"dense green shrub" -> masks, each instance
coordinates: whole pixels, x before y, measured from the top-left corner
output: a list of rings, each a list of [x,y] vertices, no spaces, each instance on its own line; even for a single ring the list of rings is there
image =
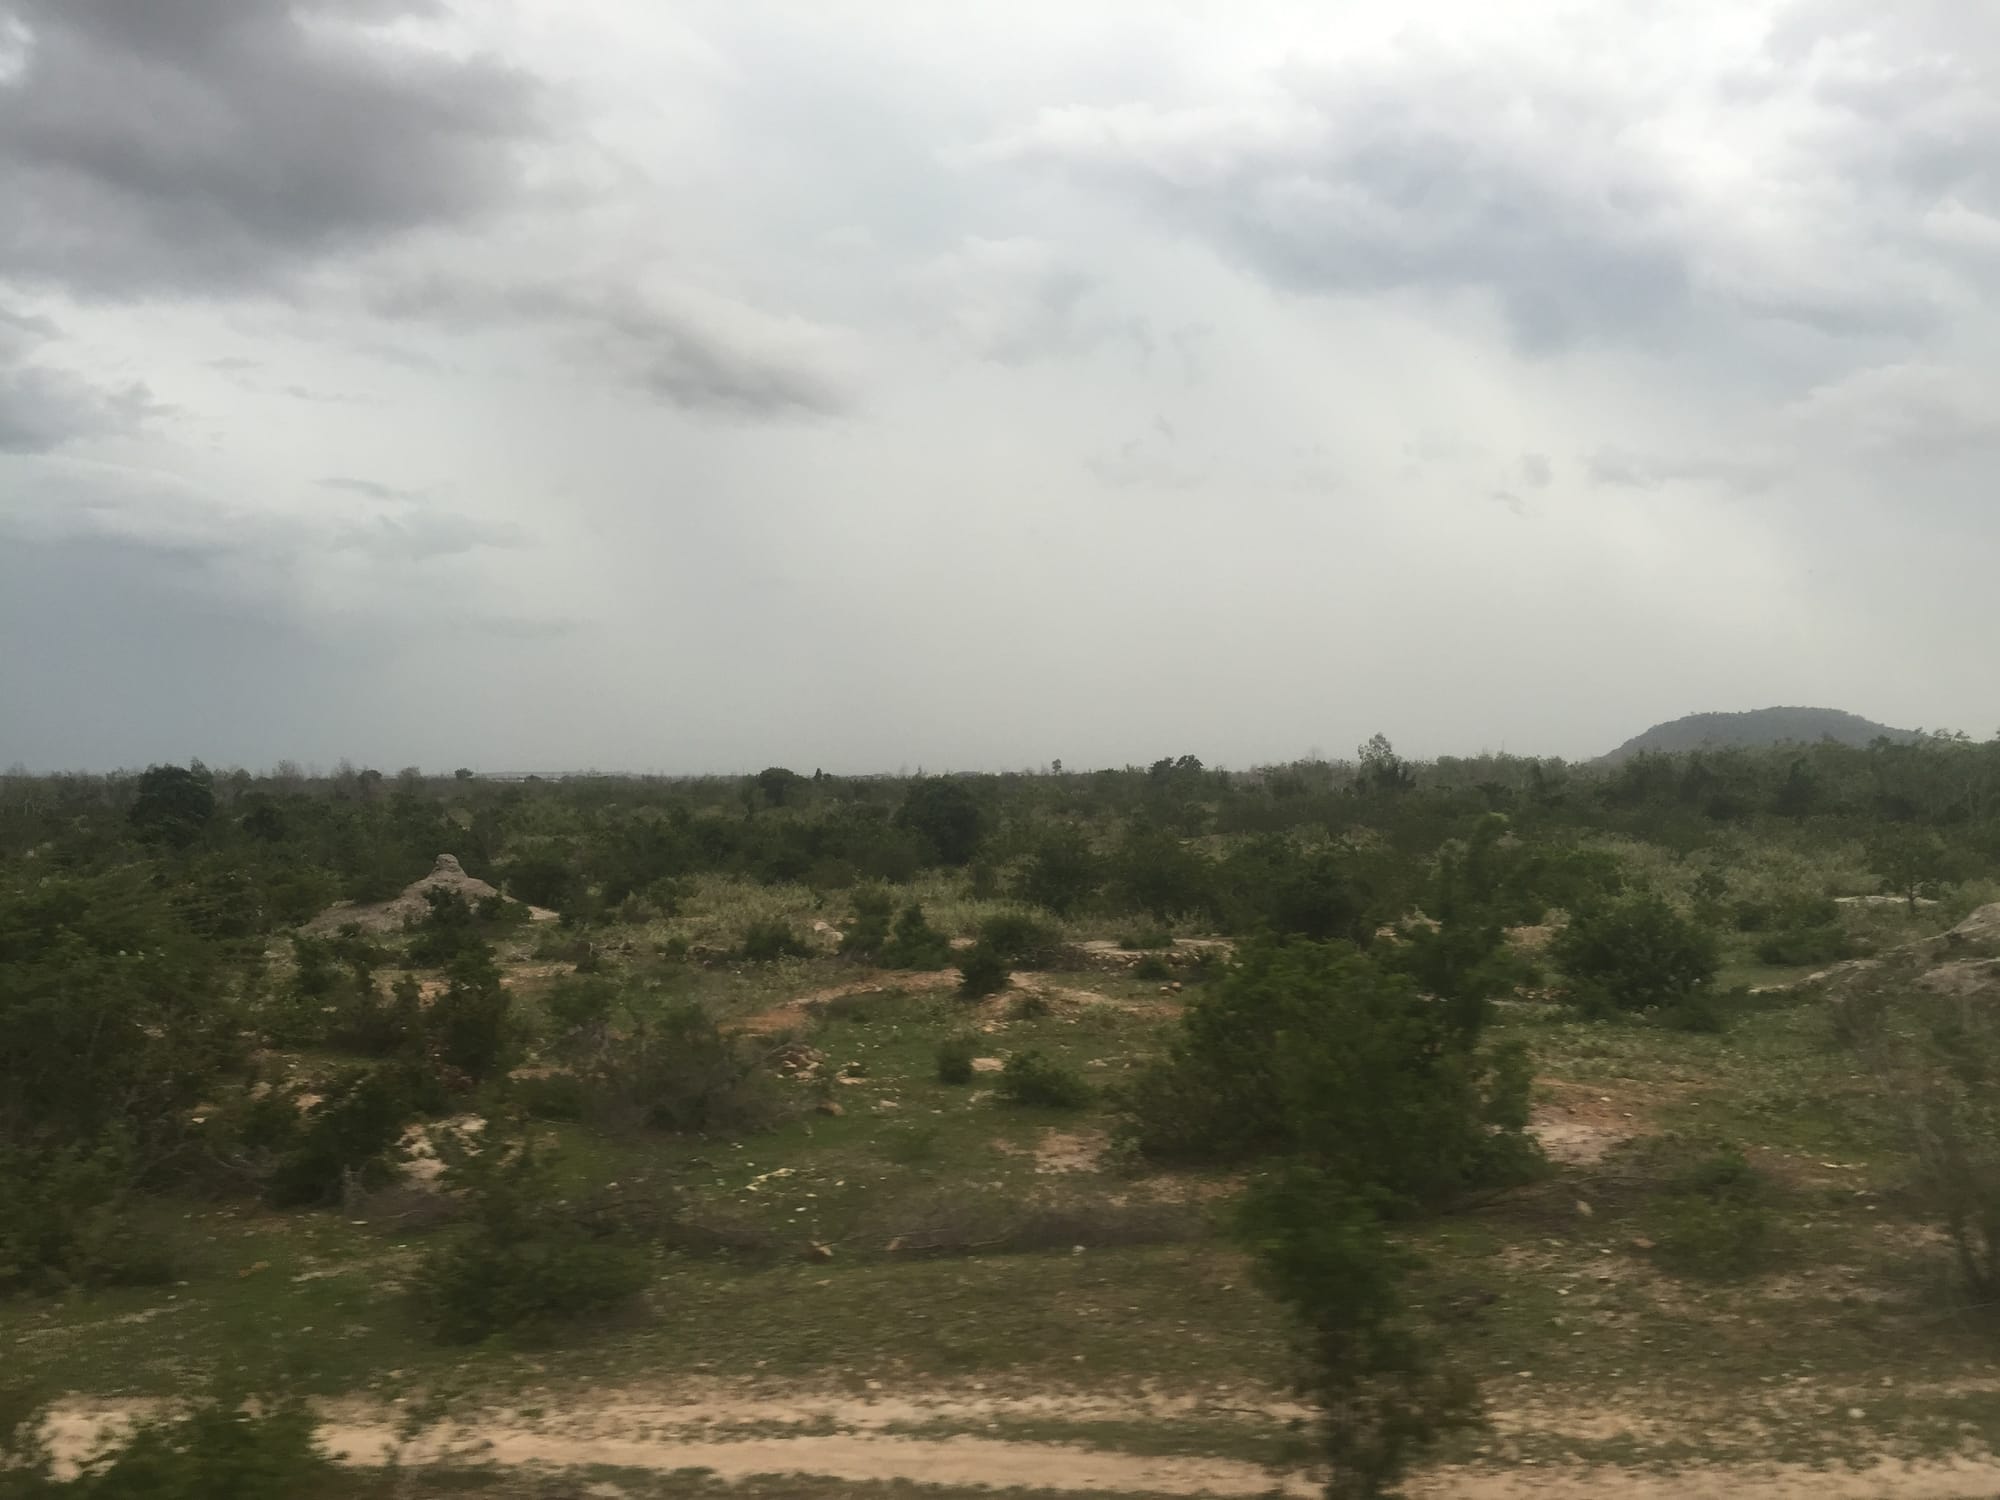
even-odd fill
[[[880,950],[880,961],[885,967],[908,970],[934,970],[947,967],[952,962],[952,949],[948,938],[930,926],[920,904],[912,903],[899,914],[889,938]]]
[[[804,957],[810,952],[809,945],[782,918],[759,918],[749,922],[737,953],[746,961],[767,962],[786,957]]]
[[[77,1144],[38,1152],[0,1146],[0,1297],[14,1292],[45,1293],[71,1288],[120,1284],[152,1285],[168,1280],[173,1269],[167,1248],[136,1221],[131,1154],[122,1143],[110,1142],[91,1149]]]
[[[1304,849],[1290,838],[1271,836],[1245,841],[1230,852],[1218,873],[1220,915],[1227,931],[1248,934],[1262,930],[1318,941],[1341,939],[1366,948],[1389,916],[1401,914],[1398,894],[1386,888],[1380,858],[1345,848]]]
[[[966,866],[977,853],[985,836],[987,820],[983,807],[966,782],[952,777],[925,777],[912,782],[895,817],[896,826],[911,831],[925,841],[937,862],[949,866]]]
[[[1526,1070],[1510,1054],[1469,1050],[1441,1007],[1421,996],[1410,981],[1345,944],[1251,943],[1223,978],[1195,993],[1163,1055],[1142,1070],[1125,1094],[1125,1133],[1143,1153],[1164,1158],[1225,1160],[1308,1151],[1326,1172],[1411,1202],[1439,1201],[1472,1184],[1514,1178],[1535,1158],[1526,1136]]]
[[[409,963],[419,967],[445,967],[463,951],[482,949],[486,946],[479,930],[479,920],[473,908],[458,891],[432,887],[424,892],[426,910],[422,917],[409,919],[407,951]]]
[[[163,1161],[189,1139],[192,1114],[225,1075],[240,1067],[246,1050],[242,1023],[217,945],[194,934],[162,889],[142,869],[122,868],[97,876],[0,874],[0,1140],[37,1150],[75,1146],[92,1149],[115,1132],[132,1144],[136,1169]]]
[[[416,1112],[416,1089],[406,1069],[379,1067],[346,1071],[324,1086],[318,1102],[301,1112],[295,1095],[277,1094],[266,1120],[271,1124],[269,1144],[279,1152],[266,1184],[266,1196],[277,1206],[325,1205],[339,1201],[347,1185],[376,1186],[395,1176],[394,1155],[405,1127]],[[288,1112],[292,1127],[284,1128]]]
[[[1551,944],[1551,953],[1569,981],[1573,1000],[1587,1010],[1639,1011],[1676,1005],[1712,982],[1721,964],[1716,937],[1655,894],[1639,893],[1586,907],[1577,913]]]
[[[1078,1071],[1035,1049],[1028,1049],[1009,1057],[999,1076],[996,1093],[1001,1100],[1012,1105],[1061,1109],[1075,1109],[1087,1106],[1094,1096],[1094,1091]]]
[[[958,963],[961,976],[958,992],[962,998],[979,998],[999,993],[1007,988],[1011,977],[1011,971],[1006,959],[993,947],[981,942],[959,954]]]
[[[1141,826],[1132,828],[1108,865],[1113,892],[1125,906],[1140,910],[1162,923],[1214,910],[1216,903],[1216,861],[1188,845],[1172,831]]]
[[[1010,965],[1033,969],[1053,968],[1061,959],[1064,945],[1063,935],[1058,928],[1025,911],[1004,911],[983,920],[978,930],[979,943],[994,951]]]
[[[1855,956],[1857,945],[1841,925],[1835,923],[1823,927],[1791,928],[1767,934],[1756,944],[1755,952],[1759,962],[1770,965],[1800,965],[1829,963]]]
[[[441,1064],[475,1083],[503,1074],[517,1057],[520,1039],[509,997],[490,952],[483,944],[477,949],[462,949],[446,969],[446,987],[432,1000],[426,1020],[432,1051]]]
[[[972,1037],[955,1036],[944,1039],[938,1045],[936,1051],[936,1074],[939,1082],[951,1085],[962,1085],[970,1082],[976,1073],[973,1064],[978,1052],[978,1041]]]
[[[1175,940],[1171,931],[1163,929],[1141,929],[1124,933],[1117,940],[1120,947],[1129,950],[1168,950],[1173,948]]]
[[[1104,879],[1104,863],[1093,851],[1088,833],[1075,825],[1063,825],[1045,830],[1037,839],[1021,873],[1017,889],[1021,899],[1064,917],[1076,911],[1096,893]]]

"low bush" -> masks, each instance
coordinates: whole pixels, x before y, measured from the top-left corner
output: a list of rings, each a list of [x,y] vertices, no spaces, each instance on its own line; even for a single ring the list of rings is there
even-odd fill
[[[1061,963],[1066,945],[1061,930],[1026,911],[1007,911],[990,916],[981,923],[978,932],[979,942],[997,953],[1010,965],[1033,969],[1054,968]]]
[[[1010,1057],[1000,1073],[996,1094],[1003,1102],[1019,1106],[1064,1109],[1081,1109],[1091,1102],[1094,1092],[1087,1081],[1074,1069],[1033,1048]]]
[[[963,998],[979,998],[1005,991],[1012,975],[1007,961],[999,952],[982,941],[962,953],[959,958],[960,982],[957,993]]]
[[[752,921],[745,930],[738,952],[745,961],[766,962],[786,957],[803,957],[810,953],[809,946],[786,921],[778,918],[761,918]]]
[[[1774,1217],[1767,1203],[1767,1184],[1739,1151],[1728,1147],[1702,1159],[1673,1177],[1646,1217],[1656,1261],[1676,1273],[1711,1280],[1740,1279],[1765,1267],[1774,1249]]]
[[[616,1027],[618,1040],[577,1065],[587,1082],[591,1107],[612,1127],[640,1126],[679,1132],[745,1132],[768,1127],[785,1113],[778,1087],[751,1040],[724,1034],[712,1016],[697,1002],[641,993],[624,996]]]
[[[952,962],[952,949],[947,937],[930,926],[920,904],[912,903],[899,914],[889,937],[880,950],[880,961],[885,967],[908,970],[935,970],[947,967]]]
[[[1587,1013],[1649,1010],[1685,1002],[1692,993],[1712,982],[1721,964],[1715,935],[1678,911],[1659,895],[1641,893],[1593,903],[1579,911],[1551,943],[1551,953],[1569,981],[1572,1000]]]
[[[1331,1173],[1387,1198],[1417,1205],[1446,1201],[1468,1187],[1518,1181],[1534,1167],[1537,1153],[1525,1133],[1527,1070],[1513,1048],[1470,1049],[1441,1007],[1423,996],[1411,980],[1345,944],[1293,942],[1252,943],[1218,981],[1197,991],[1170,1038],[1167,1054],[1152,1061],[1122,1091],[1124,1137],[1143,1154],[1160,1159],[1229,1161],[1308,1151]]]
[[[1856,955],[1857,945],[1841,924],[1837,921],[1824,926],[1790,927],[1766,934],[1755,946],[1755,953],[1760,963],[1772,965],[1800,965],[1836,962]]]
[[[887,888],[877,883],[857,888],[854,897],[854,915],[845,929],[838,950],[844,956],[865,959],[877,958],[889,940],[894,907],[892,895]]]
[[[463,951],[486,948],[474,909],[459,892],[433,887],[423,893],[428,908],[422,918],[413,918],[405,925],[409,935],[407,950],[409,962],[417,967],[445,967]]]
[[[421,1318],[440,1342],[464,1345],[504,1334],[527,1342],[545,1341],[566,1325],[611,1311],[631,1301],[650,1279],[649,1261],[617,1216],[581,1213],[558,1193],[549,1159],[531,1139],[492,1129],[476,1142],[440,1140],[448,1185],[463,1192],[471,1211],[468,1225],[430,1251],[419,1268],[412,1286]]]
[[[978,1052],[978,1042],[974,1038],[959,1036],[943,1039],[936,1048],[936,1075],[939,1082],[950,1085],[961,1085],[969,1083],[976,1073],[973,1064]]]
[[[263,1116],[267,1144],[277,1151],[265,1189],[267,1198],[276,1206],[322,1206],[338,1202],[350,1182],[361,1187],[379,1186],[395,1177],[394,1154],[406,1126],[416,1113],[413,1084],[406,1070],[386,1066],[346,1071],[324,1087],[318,1101],[301,1114],[296,1095],[273,1093]]]
[[[1130,950],[1169,950],[1175,945],[1172,932],[1162,929],[1147,929],[1126,933],[1118,938],[1120,948]]]
[[[1131,972],[1134,978],[1149,981],[1162,981],[1170,978],[1173,971],[1164,959],[1153,953],[1149,953],[1134,964]]]
[[[159,1284],[171,1278],[173,1267],[167,1249],[135,1221],[130,1154],[117,1143],[89,1149],[78,1146],[38,1152],[0,1147],[0,1297],[10,1292],[51,1293],[74,1287]]]

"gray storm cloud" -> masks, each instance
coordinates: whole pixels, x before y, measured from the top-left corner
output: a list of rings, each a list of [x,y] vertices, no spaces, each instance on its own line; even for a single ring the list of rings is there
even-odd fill
[[[0,763],[101,766],[163,758],[707,769],[1087,765],[1190,752],[1232,764],[1348,747],[1380,728],[1416,754],[1496,748],[1590,755],[1684,711],[1818,701],[1889,722],[1992,729],[2000,710],[1956,661],[1980,633],[2000,546],[1986,490],[2000,446],[2000,22],[1980,6],[1819,0],[1501,7],[1429,0],[1398,13],[1254,0],[1224,24],[1200,7],[829,4],[789,8],[371,0],[0,0],[0,702]]]

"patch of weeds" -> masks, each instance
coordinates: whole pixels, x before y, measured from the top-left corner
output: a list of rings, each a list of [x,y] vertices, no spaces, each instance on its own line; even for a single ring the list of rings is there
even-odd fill
[[[1165,960],[1157,954],[1149,953],[1135,964],[1131,971],[1134,978],[1150,981],[1163,981],[1171,978],[1172,970]]]
[[[1120,947],[1127,950],[1168,950],[1174,946],[1174,938],[1171,932],[1161,929],[1144,929],[1124,934],[1118,939]]]
[[[882,1152],[888,1159],[901,1165],[917,1165],[935,1160],[939,1154],[940,1132],[938,1125],[926,1123],[901,1128],[886,1134],[881,1141]]]
[[[1775,1251],[1775,1224],[1764,1179],[1737,1148],[1728,1147],[1706,1156],[1672,1178],[1646,1217],[1657,1262],[1678,1274],[1713,1280],[1741,1279],[1767,1266]]]

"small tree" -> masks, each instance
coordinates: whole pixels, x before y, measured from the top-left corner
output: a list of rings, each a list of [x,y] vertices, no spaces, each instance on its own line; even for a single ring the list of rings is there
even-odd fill
[[[478,947],[461,950],[446,967],[447,987],[433,1001],[426,1021],[438,1059],[476,1083],[503,1074],[515,1057],[519,1039],[511,1013],[510,999],[488,947],[482,943]]]
[[[912,903],[898,916],[889,939],[881,949],[880,960],[885,967],[914,970],[934,970],[946,967],[951,961],[950,941],[930,925],[920,904]]]
[[[1305,1163],[1293,1162],[1255,1183],[1245,1201],[1239,1223],[1266,1288],[1292,1311],[1304,1367],[1301,1386],[1321,1407],[1321,1448],[1330,1468],[1325,1492],[1331,1500],[1374,1500],[1392,1494],[1415,1456],[1448,1432],[1478,1422],[1477,1390],[1468,1376],[1443,1365],[1401,1294],[1408,1259],[1388,1241],[1364,1192]]]
[[[752,780],[767,806],[780,809],[786,805],[795,789],[807,783],[807,779],[784,767],[772,766],[758,773]]]
[[[1915,914],[1918,899],[1934,894],[1944,876],[1946,857],[1944,845],[1934,832],[1908,825],[1891,825],[1870,840],[1867,851],[1869,865],[1879,876],[1884,892],[1905,899],[1909,913]]]
[[[128,814],[130,824],[141,839],[183,849],[198,840],[214,815],[215,801],[212,778],[206,767],[196,760],[186,767],[170,764],[150,767],[139,779],[137,795]]]
[[[1011,975],[1008,962],[996,948],[983,941],[961,954],[959,962],[961,981],[958,991],[961,997],[972,999],[995,994],[1007,988]]]
[[[1103,863],[1092,850],[1088,836],[1079,827],[1064,825],[1045,831],[1038,840],[1022,874],[1019,887],[1021,898],[1061,916],[1068,916],[1091,897],[1103,882]]]
[[[844,956],[859,958],[876,958],[889,940],[894,898],[885,886],[870,883],[857,889],[853,896],[854,916],[842,936],[838,951]]]
[[[985,836],[986,814],[967,784],[951,777],[919,778],[909,788],[895,819],[897,826],[909,829],[926,840],[939,863],[961,867],[972,860]]]

